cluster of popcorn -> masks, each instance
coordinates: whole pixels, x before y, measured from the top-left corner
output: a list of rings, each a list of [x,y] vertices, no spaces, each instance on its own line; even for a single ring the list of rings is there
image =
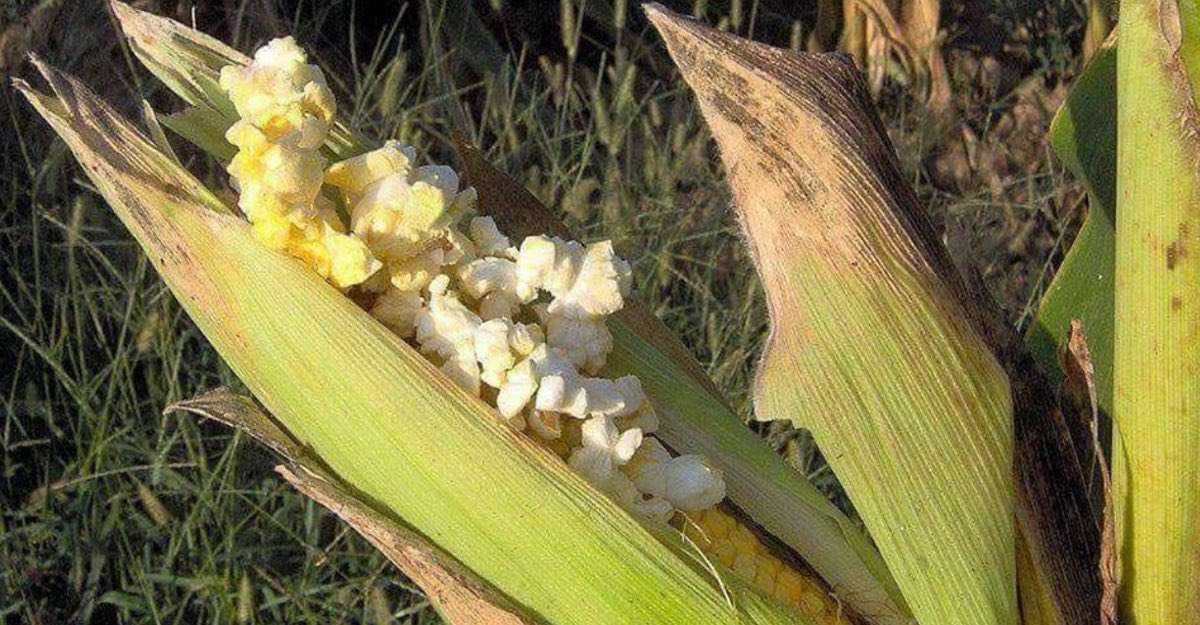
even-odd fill
[[[257,51],[250,66],[226,66],[220,74],[220,86],[227,92],[240,118],[226,133],[226,140],[239,149],[227,169],[239,194],[239,204],[259,239],[273,249],[283,250],[299,258],[340,289],[362,282],[381,266],[361,240],[347,235],[344,223],[329,200],[320,194],[326,160],[320,153],[335,114],[335,101],[319,68],[307,64],[306,54],[290,37],[274,40]]]
[[[319,152],[333,115],[333,100],[321,75],[290,38],[274,41],[258,51],[249,68],[225,68],[221,79],[242,118],[227,134],[240,151],[229,168],[242,196],[239,204],[266,243],[299,257],[337,287],[351,288],[374,317],[417,347],[460,387],[494,405],[505,422],[553,448],[577,471],[635,515],[654,523],[666,523],[677,511],[698,512],[711,508],[725,497],[722,475],[697,455],[674,456],[652,436],[658,426],[655,413],[636,376],[609,379],[599,376],[614,343],[604,319],[622,308],[630,291],[630,265],[615,255],[610,241],[586,245],[553,237],[531,235],[515,246],[490,217],[474,216],[475,190],[461,189],[457,172],[441,165],[415,166],[415,151],[392,140],[374,151],[326,166]],[[346,230],[336,209],[338,201],[350,219]],[[322,183],[337,196],[331,201],[321,194]]]

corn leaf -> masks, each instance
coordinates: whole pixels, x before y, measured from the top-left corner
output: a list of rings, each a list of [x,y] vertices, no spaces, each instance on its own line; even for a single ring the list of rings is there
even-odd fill
[[[1071,320],[1079,319],[1087,333],[1095,367],[1095,383],[1098,405],[1105,414],[1112,414],[1112,373],[1114,273],[1114,210],[1115,206],[1117,119],[1116,83],[1116,38],[1101,47],[1078,80],[1052,122],[1049,139],[1058,158],[1087,189],[1089,201],[1088,213],[1078,234],[1041,301],[1037,315],[1025,338],[1025,344],[1044,371],[1061,381],[1063,377],[1058,355],[1067,344]]]
[[[699,101],[725,162],[737,209],[767,293],[773,329],[759,372],[755,398],[756,415],[762,419],[787,419],[812,429],[819,445],[858,508],[917,620],[922,623],[1008,625],[1018,621],[1014,573],[1012,412],[1006,376],[960,303],[958,278],[902,178],[859,73],[844,57],[794,54],[733,37],[651,5],[648,12]]]
[[[75,80],[41,64],[56,96],[42,95],[20,82],[17,86],[70,147],[88,175],[145,250],[149,258],[194,321],[238,376],[285,428],[373,509],[408,524],[536,619],[558,624],[661,623],[794,623],[796,615],[726,579],[722,585],[669,546],[671,535],[654,536],[550,453],[504,426],[490,408],[443,377],[427,360],[302,265],[257,243],[245,222],[228,215],[228,208],[144,135]]]
[[[792,548],[830,584],[837,597],[854,611],[884,623],[907,623],[911,616],[881,557],[861,530],[800,475],[790,468],[741,423],[696,361],[662,323],[636,303],[609,321],[615,344],[608,372],[615,375],[630,373],[639,376],[654,401],[662,423],[661,439],[680,453],[702,453],[724,470],[730,499],[770,533]],[[114,8],[135,50],[156,76],[194,75],[196,82],[214,81],[220,66],[207,64],[209,59],[228,59],[239,53],[222,52],[224,46],[209,36],[114,1]],[[544,207],[517,182],[491,167],[477,151],[460,142],[459,152],[464,161],[469,182],[479,190],[481,210],[494,216],[510,235],[548,234],[576,238]],[[179,95],[196,106],[165,119],[166,125],[214,156],[227,160],[230,152],[222,134],[235,119],[223,94],[208,95],[209,100],[190,99],[186,90]],[[366,151],[372,146],[346,130],[345,139],[329,146],[335,154],[344,156]],[[213,47],[213,52],[187,53],[191,48]],[[175,52],[162,49],[174,46],[184,48]],[[239,55],[234,62],[246,62],[246,57]]]
[[[1117,52],[1117,138],[1114,387],[1113,412],[1123,445],[1126,486],[1117,505],[1123,531],[1121,621],[1134,624],[1195,622],[1200,601],[1200,557],[1200,394],[1200,189],[1200,115],[1195,86],[1200,75],[1200,7],[1192,0],[1126,0],[1120,6],[1120,41]]]

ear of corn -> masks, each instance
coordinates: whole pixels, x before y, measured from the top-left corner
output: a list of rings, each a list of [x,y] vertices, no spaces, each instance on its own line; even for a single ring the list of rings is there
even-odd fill
[[[830,601],[845,603],[852,610],[875,618],[882,623],[906,623],[909,618],[907,608],[878,553],[858,527],[744,427],[678,340],[654,317],[635,305],[608,319],[615,343],[605,374],[616,376],[631,374],[642,380],[659,413],[662,440],[678,452],[703,454],[724,472],[730,498],[768,531],[792,548],[832,586]],[[206,35],[116,2],[112,4],[139,60],[194,107],[167,118],[166,125],[214,156],[227,160],[232,155],[222,135],[236,117],[220,89],[212,90],[221,67],[225,62],[248,63],[249,59],[220,45]],[[481,190],[480,208],[503,225],[506,232],[519,237],[543,233],[570,236],[521,186],[487,166],[480,155],[469,150],[461,150],[471,183]],[[344,157],[365,152],[369,146],[335,122],[335,138],[325,145],[333,155]],[[523,201],[510,203],[507,208],[495,199],[520,196]],[[819,580],[811,581],[814,588],[822,586]]]
[[[1195,2],[1171,0],[1125,0],[1120,5],[1120,40],[1117,53],[1116,245],[1114,379],[1113,415],[1120,432],[1127,484],[1122,501],[1114,502],[1123,523],[1121,621],[1137,625],[1195,622],[1200,601],[1200,558],[1196,557],[1200,539],[1200,361],[1200,183],[1197,166],[1200,149],[1200,108],[1196,98],[1200,75],[1200,9]]]
[[[247,224],[229,215],[228,208],[127,122],[71,78],[43,66],[57,97],[42,95],[20,83],[21,90],[64,139],[202,331],[256,396],[339,477],[380,510],[400,517],[532,614],[553,623],[781,623],[795,621],[796,615],[731,579],[720,585],[701,567],[689,565],[670,536],[655,536],[543,449],[512,433],[481,403],[438,374],[431,364],[302,265],[257,243]]]
[[[1019,621],[1014,580],[1012,413],[1007,377],[967,318],[951,281],[959,280],[904,183],[857,71],[845,60],[817,55],[795,55],[731,37],[654,7],[649,13],[697,97],[723,154],[740,217],[768,296],[773,330],[759,373],[755,401],[757,418],[788,419],[810,429],[863,518],[919,622],[943,624],[1013,625]]]

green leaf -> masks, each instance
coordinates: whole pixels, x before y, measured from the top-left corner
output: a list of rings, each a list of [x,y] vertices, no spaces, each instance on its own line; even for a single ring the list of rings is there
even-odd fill
[[[405,522],[536,618],[559,624],[664,623],[793,623],[797,616],[731,580],[718,581],[684,555],[682,544],[673,533],[652,534],[548,451],[504,426],[488,406],[458,388],[418,353],[296,260],[266,249],[253,236],[247,223],[230,215],[218,199],[134,127],[74,79],[40,65],[57,96],[42,95],[19,81],[16,85],[69,145],[88,175],[132,233],[193,320],[243,382],[288,431],[377,511]]]
[[[1044,371],[1060,381],[1063,377],[1058,355],[1067,344],[1071,320],[1078,319],[1082,322],[1093,357],[1097,403],[1103,412],[1111,415],[1113,367],[1114,227],[1116,175],[1117,108],[1116,78],[1117,62],[1116,39],[1112,38],[1099,49],[1075,84],[1051,124],[1049,140],[1059,159],[1087,189],[1089,200],[1088,214],[1077,236],[1040,303],[1038,312],[1025,337],[1026,346]]]

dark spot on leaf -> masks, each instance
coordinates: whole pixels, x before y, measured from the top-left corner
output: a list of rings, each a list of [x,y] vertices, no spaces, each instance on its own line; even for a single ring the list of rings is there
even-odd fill
[[[1176,240],[1167,246],[1166,251],[1166,265],[1168,270],[1173,270],[1181,259],[1186,258],[1187,252],[1182,240]]]
[[[1180,296],[1176,295],[1171,297],[1170,304],[1171,310],[1176,311],[1180,310],[1182,306],[1182,300]]]

